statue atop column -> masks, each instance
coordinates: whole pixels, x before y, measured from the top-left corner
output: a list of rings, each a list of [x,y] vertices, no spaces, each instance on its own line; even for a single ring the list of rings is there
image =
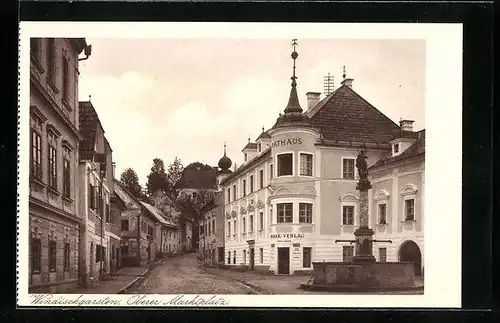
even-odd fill
[[[372,187],[368,179],[368,170],[366,151],[365,149],[361,149],[356,159],[356,166],[358,170],[359,180],[356,189],[359,190],[367,190],[371,188]]]

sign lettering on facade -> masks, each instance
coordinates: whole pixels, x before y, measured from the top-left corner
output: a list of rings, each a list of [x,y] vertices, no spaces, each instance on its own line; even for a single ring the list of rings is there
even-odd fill
[[[280,147],[282,146],[302,144],[303,142],[302,138],[290,138],[286,139],[282,139],[274,141],[271,146],[274,147]]]
[[[272,239],[282,239],[289,238],[287,239],[294,238],[304,238],[304,234],[302,233],[286,233],[284,234],[271,234],[270,237]]]

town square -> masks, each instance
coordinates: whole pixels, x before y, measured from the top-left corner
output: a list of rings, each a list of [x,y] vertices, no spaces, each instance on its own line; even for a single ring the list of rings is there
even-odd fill
[[[29,246],[29,293],[90,294],[316,294],[320,293],[423,294],[425,266],[424,224],[425,220],[425,40],[336,40],[283,39],[269,40],[229,39],[199,40],[54,38],[32,37],[30,41]]]

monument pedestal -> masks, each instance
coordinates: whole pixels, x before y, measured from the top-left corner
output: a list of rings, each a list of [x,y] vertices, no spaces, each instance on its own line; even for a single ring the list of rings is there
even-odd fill
[[[353,259],[353,263],[372,263],[377,262],[372,252],[373,236],[374,233],[372,229],[366,228],[359,228],[354,232],[355,238],[356,250]]]

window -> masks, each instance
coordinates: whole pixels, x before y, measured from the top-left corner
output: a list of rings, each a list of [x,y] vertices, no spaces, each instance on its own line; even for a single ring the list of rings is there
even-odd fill
[[[259,248],[259,253],[260,263],[263,263],[263,248]]]
[[[264,186],[264,170],[260,170],[259,173],[259,187],[261,190]]]
[[[243,218],[242,221],[242,233],[245,234],[246,232],[246,218]]]
[[[55,70],[56,66],[55,61],[55,39],[53,38],[48,38],[47,41],[47,58],[48,74],[49,80],[53,83],[55,83]]]
[[[32,131],[31,142],[31,162],[30,166],[31,176],[34,178],[41,180],[42,178],[42,174],[41,153],[42,153],[41,148],[41,137],[36,131]]]
[[[228,256],[227,263],[230,264],[231,262],[231,253],[232,252],[228,251]]]
[[[248,159],[247,153],[244,153],[244,161],[246,162]]]
[[[236,185],[233,185],[233,201],[236,200],[236,193],[237,195],[236,190]]]
[[[270,179],[272,179],[274,175],[273,171],[273,167],[272,163],[269,167],[270,171]]]
[[[299,223],[312,223],[312,204],[308,203],[299,203]]]
[[[406,199],[405,202],[405,221],[413,221],[415,220],[414,207],[414,199]]]
[[[342,224],[345,225],[354,225],[354,206],[350,205],[344,205],[343,208],[343,217]]]
[[[243,263],[246,264],[246,250],[243,250]]]
[[[154,231],[152,226],[148,225],[148,235],[152,236]]]
[[[311,266],[311,260],[312,248],[310,247],[304,247],[303,250],[303,267],[306,268],[310,268]]]
[[[292,223],[293,221],[293,204],[291,203],[280,203],[282,204],[277,204],[277,223]]]
[[[71,173],[70,162],[66,157],[63,161],[63,196],[67,198],[71,198]]]
[[[387,249],[385,248],[379,248],[379,262],[386,262],[387,260]]]
[[[56,270],[56,241],[54,240],[49,240],[49,260],[48,258],[49,264],[49,271],[51,272],[55,272]]]
[[[212,230],[214,234],[215,232],[215,219],[213,219],[212,224]]]
[[[49,153],[48,160],[49,168],[48,166],[49,174],[49,187],[55,190],[57,190],[57,153],[56,149],[52,146],[49,145]]]
[[[262,211],[260,211],[259,217],[259,221],[260,225],[259,229],[262,230],[264,229],[264,212]]]
[[[70,244],[67,242],[65,242],[64,247],[64,262],[63,260],[64,266],[64,271],[69,271],[70,263]]]
[[[243,196],[246,196],[246,181],[247,180],[243,179],[242,184],[242,188],[243,194],[242,192]]]
[[[229,187],[227,190],[227,195],[228,203],[231,202],[231,190]]]
[[[31,238],[31,273],[33,274],[40,273],[41,263],[41,240],[38,238]]]
[[[399,143],[393,145],[393,150],[395,154],[399,153]]]
[[[233,264],[236,264],[236,251],[233,251]]]
[[[301,153],[300,156],[300,175],[303,176],[312,176],[313,161],[313,157],[311,154],[307,154]]]
[[[261,152],[261,143],[258,143],[258,152]]]
[[[285,154],[281,154],[277,156],[277,166],[278,172],[277,176],[282,176],[293,175],[293,154],[291,153],[287,153]]]
[[[228,230],[227,228],[228,231],[227,236],[229,237],[231,234],[231,223],[229,220],[227,224],[228,226]]]
[[[97,202],[96,191],[96,187],[89,183],[89,201],[90,209],[95,210],[97,209],[96,200]]]
[[[63,55],[62,63],[63,87],[62,91],[63,97],[62,97],[68,104],[69,100],[69,88],[70,84],[69,79],[69,65],[68,58],[64,56]]]
[[[352,158],[344,158],[342,162],[342,177],[346,179],[354,179],[354,166],[355,160]]]
[[[251,194],[254,190],[254,177],[255,176],[251,175],[249,181],[250,179],[250,192]]]
[[[106,202],[104,205],[105,217],[107,223],[111,223],[112,221],[112,215],[111,211],[110,204]]]
[[[354,246],[343,246],[343,262],[352,262],[354,254]]]
[[[254,230],[254,221],[253,216],[254,215],[250,214],[249,219],[250,228],[250,232],[253,232]]]
[[[386,205],[384,202],[383,204],[379,204],[378,206],[379,220],[379,224],[387,224],[386,213]]]
[[[40,42],[41,42],[40,38],[30,38],[30,47],[31,53],[38,61],[40,58]]]
[[[235,236],[237,233],[237,223],[235,219],[233,224],[234,226],[234,231],[233,235]]]

